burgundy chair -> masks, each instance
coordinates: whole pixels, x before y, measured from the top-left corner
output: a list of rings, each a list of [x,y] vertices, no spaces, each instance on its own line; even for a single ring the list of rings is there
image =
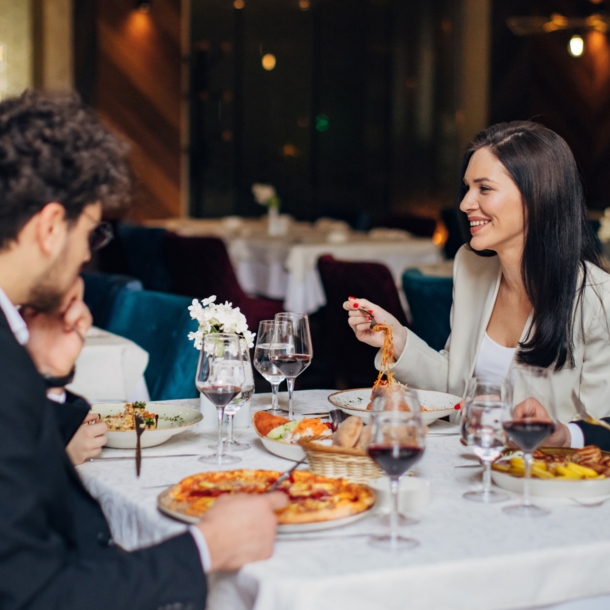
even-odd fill
[[[260,320],[273,319],[274,315],[283,310],[282,302],[263,298],[254,298],[247,295],[240,287],[223,241],[214,237],[186,237],[168,232],[165,239],[165,247],[167,263],[172,280],[172,291],[178,294],[202,299],[213,295],[217,295],[217,302],[229,301],[245,315],[250,331],[257,332]]]
[[[323,311],[323,336],[326,340],[325,348],[328,352],[335,368],[335,378],[337,387],[370,387],[378,375],[373,362],[377,350],[358,341],[347,322],[347,313],[341,306],[350,296],[368,299],[394,315],[403,325],[407,326],[407,320],[401,305],[397,289],[391,273],[386,266],[376,263],[339,261],[330,256],[321,256],[318,261],[318,268],[326,294],[327,304]]]

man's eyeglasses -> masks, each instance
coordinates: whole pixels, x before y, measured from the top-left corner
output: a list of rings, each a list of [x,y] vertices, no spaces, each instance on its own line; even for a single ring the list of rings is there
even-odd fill
[[[89,235],[89,246],[92,253],[106,246],[113,238],[114,234],[112,226],[109,222],[103,221],[99,221],[83,210],[83,214],[96,223],[95,226]]]
[[[112,226],[109,222],[101,221],[95,227],[89,235],[89,245],[92,252],[100,249],[106,246],[113,238],[114,234]]]

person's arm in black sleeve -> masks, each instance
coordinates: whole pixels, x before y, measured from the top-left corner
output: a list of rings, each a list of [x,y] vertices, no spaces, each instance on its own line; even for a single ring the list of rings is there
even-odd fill
[[[89,412],[90,406],[86,400],[81,397],[66,391],[66,395],[65,402],[61,403],[51,399],[47,399],[50,408],[54,410],[63,440],[65,445],[69,443]]]
[[[610,430],[600,426],[579,421],[573,423],[580,427],[583,432],[585,446],[590,445],[595,445],[604,451],[610,451]],[[601,420],[610,423],[610,418],[604,418]]]

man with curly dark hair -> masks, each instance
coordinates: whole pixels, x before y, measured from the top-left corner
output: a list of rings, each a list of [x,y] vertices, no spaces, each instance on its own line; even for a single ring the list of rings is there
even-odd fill
[[[237,569],[248,562],[268,557],[272,551],[276,521],[273,510],[286,502],[284,495],[222,497],[205,518],[188,532],[152,547],[127,554],[115,545],[100,506],[84,488],[64,448],[89,410],[84,400],[65,392],[92,318],[82,299],[83,285],[78,273],[95,247],[108,240],[108,230],[101,221],[103,209],[124,205],[128,201],[130,184],[125,145],[109,133],[75,95],[55,96],[28,90],[23,95],[0,103],[0,363],[0,607],[4,610],[203,610],[207,596],[205,571]],[[59,424],[60,407],[77,416],[76,422]]]

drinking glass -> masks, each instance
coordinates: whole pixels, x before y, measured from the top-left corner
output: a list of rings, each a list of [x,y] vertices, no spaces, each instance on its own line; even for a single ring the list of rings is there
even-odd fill
[[[225,453],[223,449],[222,432],[224,414],[227,404],[240,393],[245,380],[244,370],[240,345],[240,336],[231,334],[210,334],[204,336],[195,380],[197,388],[216,406],[218,418],[218,430],[217,449],[215,453],[198,458],[200,462],[218,464],[233,464],[239,462],[241,458]]]
[[[259,327],[257,335],[257,341],[254,354],[254,365],[257,371],[271,384],[272,390],[272,402],[270,413],[277,415],[282,412],[279,408],[278,403],[278,393],[279,385],[284,381],[285,377],[271,361],[271,347],[277,340],[277,330],[279,325],[273,320],[264,320],[259,323]]]
[[[374,535],[369,541],[372,546],[386,550],[397,551],[415,547],[419,544],[416,540],[400,536],[398,532],[398,518],[399,480],[422,457],[425,447],[425,439],[421,416],[419,399],[415,391],[400,387],[388,392],[391,397],[400,393],[399,400],[388,400],[388,408],[392,404],[397,406],[382,410],[379,403],[384,398],[378,398],[378,407],[371,415],[371,435],[367,450],[368,454],[389,477],[392,501],[390,519],[390,535]]]
[[[231,452],[248,450],[251,446],[250,443],[238,441],[234,438],[234,418],[236,414],[251,398],[254,393],[254,380],[249,349],[247,343],[244,338],[240,338],[240,346],[244,371],[244,383],[242,384],[241,391],[225,408],[225,413],[228,420],[228,432],[225,441],[227,450]]]
[[[308,319],[306,314],[287,312],[275,314],[275,320],[278,324],[277,329],[277,341],[272,344],[271,353],[271,361],[283,375],[287,381],[289,397],[289,410],[288,415],[289,419],[293,420],[293,396],[295,380],[310,364],[313,356],[313,351]]]
[[[551,511],[532,504],[530,497],[530,484],[533,453],[556,428],[557,418],[554,392],[549,369],[531,366],[518,366],[510,370],[509,377],[509,393],[508,416],[503,425],[508,437],[524,452],[525,472],[522,504],[505,507],[502,511],[511,515],[535,517],[548,515]]]
[[[490,382],[473,377],[468,385],[461,425],[463,439],[472,449],[484,467],[483,480],[483,489],[478,491],[470,491],[463,494],[464,498],[472,501],[488,503],[505,501],[509,498],[508,494],[491,489],[491,464],[499,458],[506,443],[506,435],[503,427],[503,423],[506,416],[506,406],[505,402],[507,391],[505,382],[500,383]]]

